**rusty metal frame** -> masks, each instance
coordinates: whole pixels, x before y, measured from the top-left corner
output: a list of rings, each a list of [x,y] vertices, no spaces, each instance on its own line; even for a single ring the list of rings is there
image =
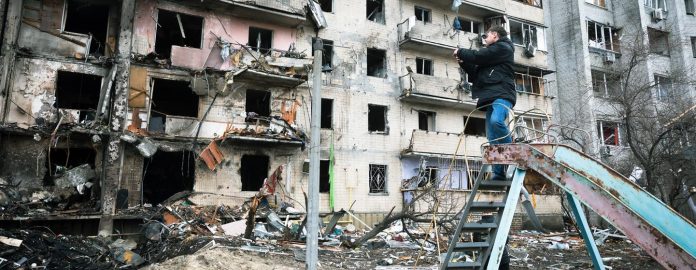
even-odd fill
[[[534,145],[526,144],[491,145],[483,150],[485,163],[500,164],[513,164],[536,172],[560,187],[618,228],[658,262],[667,269],[696,269],[696,241],[692,241],[696,233],[696,226],[634,183],[597,161],[566,146],[543,144]]]

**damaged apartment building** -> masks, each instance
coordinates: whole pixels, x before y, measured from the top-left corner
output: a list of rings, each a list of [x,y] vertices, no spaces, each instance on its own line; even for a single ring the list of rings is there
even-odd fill
[[[65,225],[80,223],[86,231],[106,235],[139,218],[130,210],[159,204],[179,192],[192,192],[189,198],[194,204],[242,204],[262,188],[266,179],[273,178],[283,187],[274,203],[304,210],[304,194],[307,189],[310,102],[312,42],[320,38],[325,46],[322,72],[320,209],[322,213],[349,208],[368,223],[377,221],[394,206],[398,208],[429,181],[443,178],[452,164],[453,178],[441,188],[464,197],[481,162],[480,145],[485,142],[484,114],[476,110],[466,78],[451,55],[455,47],[481,48],[481,34],[492,25],[505,25],[516,47],[515,79],[519,97],[515,109],[519,137],[536,138],[549,123],[554,92],[545,78],[551,72],[546,43],[549,34],[541,1],[466,1],[453,8],[460,1],[374,0],[350,1],[320,0],[205,0],[201,1],[153,0],[8,0],[0,5],[3,22],[0,88],[0,161],[0,202],[2,223],[59,221]],[[547,213],[560,213],[554,196],[539,196],[540,205],[549,205]],[[455,163],[450,163],[462,132],[464,145],[456,154]],[[329,189],[330,167],[334,188]]]

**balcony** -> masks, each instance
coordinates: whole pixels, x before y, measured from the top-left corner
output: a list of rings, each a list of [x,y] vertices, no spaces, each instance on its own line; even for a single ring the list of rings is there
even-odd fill
[[[543,70],[548,70],[548,53],[544,51],[537,50],[534,55],[534,57],[529,57],[525,56],[525,48],[516,44],[515,49],[515,54],[514,58],[515,60],[515,64],[527,67]]]
[[[453,133],[418,130],[413,130],[411,138],[408,147],[402,151],[402,156],[430,156],[451,157],[456,149],[460,139],[459,134]],[[482,144],[487,142],[486,137],[473,136],[465,135],[458,151],[457,156],[481,156],[481,152],[480,148]]]
[[[552,105],[553,97],[551,96],[535,94],[523,92],[517,92],[517,100],[513,110],[517,113],[521,113],[535,108],[536,110],[532,113],[537,114],[541,113],[539,109],[549,115],[553,114],[552,113]]]
[[[453,79],[410,73],[399,78],[402,93],[400,97],[402,101],[443,106],[447,106],[464,109],[475,109],[476,102],[472,100],[470,94],[458,88],[459,81]]]
[[[470,33],[461,31],[455,32],[451,25],[445,25],[429,23],[426,24],[421,21],[415,21],[407,19],[398,25],[399,41],[400,48],[410,50],[425,52],[435,52],[442,55],[451,55],[454,49],[458,47],[467,48],[471,47],[471,43],[478,39],[478,34]]]
[[[232,16],[248,19],[257,20],[261,18],[265,22],[293,27],[300,25],[306,20],[304,9],[308,1],[304,0],[220,0],[219,1],[226,4],[224,8],[231,13]]]
[[[487,17],[497,15],[502,15],[506,13],[506,0],[463,0],[462,5],[458,8],[461,12],[471,16],[482,17]],[[450,10],[452,5],[452,0],[432,0],[430,1],[426,1],[435,5],[439,5],[442,9]]]

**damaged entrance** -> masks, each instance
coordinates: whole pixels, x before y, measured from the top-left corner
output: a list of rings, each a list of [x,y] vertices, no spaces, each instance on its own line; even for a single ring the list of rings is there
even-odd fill
[[[182,191],[192,191],[195,177],[195,169],[196,159],[192,151],[170,152],[158,151],[150,158],[145,160],[143,168],[143,192],[142,197],[143,203],[149,203],[153,205],[157,205],[175,194]]]

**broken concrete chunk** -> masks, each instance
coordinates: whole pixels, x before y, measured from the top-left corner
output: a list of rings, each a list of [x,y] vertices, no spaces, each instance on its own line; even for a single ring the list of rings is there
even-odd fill
[[[134,241],[130,239],[118,239],[108,245],[111,248],[122,248],[129,251],[134,249],[137,247],[137,243]]]
[[[79,166],[69,170],[62,176],[55,180],[56,187],[65,188],[75,187],[86,184],[90,179],[96,178],[96,173],[89,164],[83,164]]]
[[[15,247],[19,247],[21,244],[23,240],[0,236],[0,243],[11,246]]]
[[[151,157],[156,153],[158,149],[158,145],[153,142],[149,139],[147,138],[143,138],[142,140],[136,147],[142,156],[147,157]]]
[[[134,143],[138,141],[138,137],[133,134],[129,133],[125,133],[120,136],[121,141],[122,140],[130,143]]]
[[[246,219],[242,219],[244,220],[241,220],[225,224],[221,226],[225,234],[225,235],[234,236],[239,236],[243,235],[246,228]]]

